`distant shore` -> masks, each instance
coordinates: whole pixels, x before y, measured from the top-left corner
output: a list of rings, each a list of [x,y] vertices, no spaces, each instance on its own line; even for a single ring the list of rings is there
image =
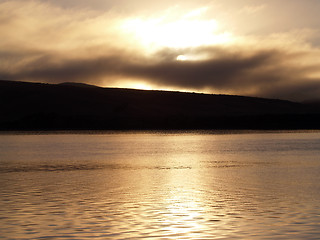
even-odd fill
[[[182,131],[205,130],[307,130],[320,129],[320,105],[313,104],[292,102],[283,100],[239,96],[160,91],[148,91],[128,89],[103,88],[90,85],[68,83],[64,84],[47,84],[9,81],[0,81],[0,131],[92,131],[163,130],[178,130]]]

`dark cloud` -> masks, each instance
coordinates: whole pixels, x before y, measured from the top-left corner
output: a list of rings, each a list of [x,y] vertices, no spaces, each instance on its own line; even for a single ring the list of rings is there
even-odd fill
[[[176,61],[174,60],[162,62],[155,64],[147,64],[135,66],[131,66],[128,70],[130,74],[145,78],[152,79],[157,84],[174,86],[179,88],[206,89],[218,90],[240,94],[299,100],[310,98],[318,98],[320,91],[320,81],[306,79],[306,74],[310,72],[311,66],[302,67],[288,63],[293,59],[299,58],[299,54],[287,53],[276,50],[267,50],[253,51],[249,53],[245,52],[234,52],[226,50],[214,48],[207,48],[206,51],[212,57],[208,59],[200,61]]]
[[[224,55],[222,52],[219,56],[205,60],[185,61],[178,61],[174,60],[153,64],[148,64],[136,66],[130,70],[132,74],[136,74],[147,78],[156,79],[160,82],[166,85],[173,85],[199,89],[200,88],[212,87],[217,88],[233,88],[237,89],[240,86],[251,85],[256,79],[256,75],[259,75],[258,70],[262,71],[264,67],[274,61],[277,57],[278,53],[272,52],[260,52],[253,54],[250,56],[244,56],[240,54],[232,54],[226,51]],[[270,78],[269,81],[277,79]]]
[[[316,79],[315,78],[313,82],[311,82],[307,79],[302,79],[302,78],[298,80],[300,81],[286,83],[285,81],[280,85],[275,86],[263,89],[263,90],[259,96],[267,97],[272,98],[279,98],[293,100],[301,101],[308,100],[315,100],[315,99],[319,100],[320,92],[320,79]]]
[[[300,56],[273,49],[269,50],[243,51],[233,51],[221,48],[199,48],[197,49],[186,49],[177,51],[169,49],[165,49],[151,57],[133,56],[126,52],[115,52],[104,57],[73,59],[62,59],[56,56],[44,55],[10,72],[1,71],[0,75],[7,79],[28,80],[51,82],[61,82],[70,81],[100,84],[103,79],[119,79],[123,78],[134,79],[144,79],[153,86],[162,86],[196,90],[211,89],[213,93],[218,90],[230,93],[296,100],[310,99],[320,97],[320,81],[312,80],[305,77],[306,73],[310,71],[311,66],[304,67],[295,65],[289,63],[292,59]],[[209,57],[204,60],[176,61],[177,54],[189,51],[194,54],[206,52]]]

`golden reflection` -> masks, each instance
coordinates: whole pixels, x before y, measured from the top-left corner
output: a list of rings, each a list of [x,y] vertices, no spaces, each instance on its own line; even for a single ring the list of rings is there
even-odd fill
[[[207,228],[206,223],[206,215],[210,210],[206,204],[205,195],[200,190],[205,183],[205,178],[203,178],[203,170],[201,166],[202,157],[197,153],[203,143],[197,136],[184,135],[180,136],[173,135],[163,138],[162,144],[165,144],[171,153],[160,161],[161,165],[166,170],[166,178],[162,179],[163,184],[159,185],[159,191],[166,194],[162,195],[161,200],[165,210],[161,221],[161,231],[166,232],[166,235],[172,237],[184,237],[193,238],[200,237]]]
[[[309,134],[294,133],[256,134],[229,134],[213,135],[192,133],[166,134],[132,133],[92,134],[71,135],[62,134],[52,135],[15,135],[1,139],[5,148],[2,170],[5,174],[0,175],[3,185],[3,198],[0,204],[3,210],[2,228],[3,236],[12,239],[60,238],[64,235],[68,238],[123,239],[137,239],[141,238],[158,239],[211,239],[215,238],[234,239],[249,239],[278,238],[292,232],[291,238],[301,239],[316,238],[319,234],[319,203],[319,194],[314,190],[319,188],[317,177],[319,166],[319,133]],[[301,143],[305,144],[306,150],[300,150]]]

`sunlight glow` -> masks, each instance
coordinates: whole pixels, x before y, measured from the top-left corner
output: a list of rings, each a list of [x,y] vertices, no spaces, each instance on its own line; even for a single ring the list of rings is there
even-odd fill
[[[213,93],[212,89],[202,89],[198,90],[189,88],[185,88],[177,87],[172,86],[156,85],[150,83],[149,84],[147,79],[137,79],[131,78],[133,79],[127,79],[120,82],[115,82],[115,84],[114,85],[110,85],[107,80],[103,87],[109,88],[107,87],[120,88],[136,89],[141,90],[148,90],[167,91],[184,92],[205,93]]]
[[[153,90],[153,88],[149,85],[145,83],[141,82],[129,82],[123,87],[128,88],[134,89],[145,90]]]
[[[184,55],[180,55],[178,56],[177,56],[176,60],[181,61],[185,61],[189,59]]]
[[[196,47],[206,45],[227,44],[231,39],[232,35],[228,32],[223,32],[219,31],[219,25],[217,21],[213,19],[203,19],[202,16],[206,9],[204,8],[196,10],[178,17],[173,18],[166,15],[158,18],[144,19],[143,18],[129,19],[123,26],[125,31],[133,33],[140,43],[149,48],[152,47],[162,47],[179,48]]]

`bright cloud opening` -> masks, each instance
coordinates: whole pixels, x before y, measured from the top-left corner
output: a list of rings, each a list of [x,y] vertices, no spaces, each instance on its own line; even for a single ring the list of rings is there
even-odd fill
[[[177,56],[176,60],[181,61],[185,61],[189,59],[184,55],[180,55],[178,56]]]
[[[161,48],[165,47],[174,48],[180,48],[195,47],[207,45],[216,45],[229,43],[232,39],[232,34],[229,32],[219,32],[219,23],[214,19],[203,19],[202,16],[205,11],[202,7],[201,9],[192,11],[192,12],[176,17],[167,16],[156,18],[144,19],[142,18],[130,19],[124,23],[123,27],[124,31],[132,33],[137,39],[140,42],[147,48]]]

